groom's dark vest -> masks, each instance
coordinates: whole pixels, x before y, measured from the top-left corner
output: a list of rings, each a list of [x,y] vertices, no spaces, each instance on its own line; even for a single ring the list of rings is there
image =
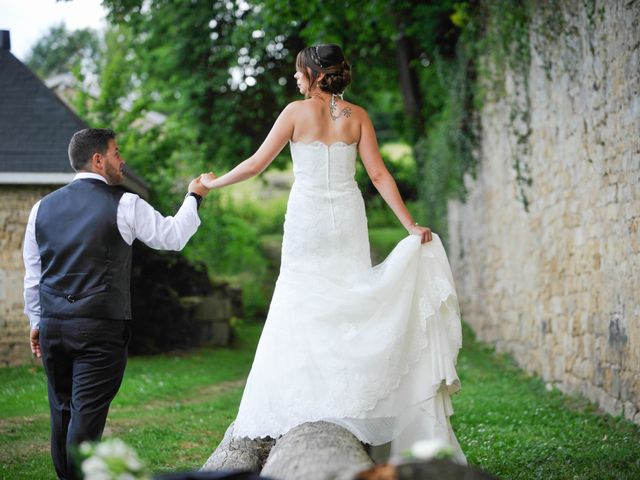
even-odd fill
[[[124,190],[95,179],[79,179],[43,198],[40,203],[35,223],[35,233],[41,260],[40,298],[41,316],[45,318],[82,318],[131,319],[130,279],[131,263],[131,248],[123,239],[117,227],[117,211],[119,202]]]

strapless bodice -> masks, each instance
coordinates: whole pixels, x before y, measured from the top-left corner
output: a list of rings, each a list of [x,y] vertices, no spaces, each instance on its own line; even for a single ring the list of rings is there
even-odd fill
[[[324,191],[335,192],[357,188],[355,180],[355,162],[357,154],[357,144],[349,144],[342,142],[337,142],[329,145],[319,141],[309,143],[290,142],[295,180],[298,187],[302,186],[315,189],[320,189]]]

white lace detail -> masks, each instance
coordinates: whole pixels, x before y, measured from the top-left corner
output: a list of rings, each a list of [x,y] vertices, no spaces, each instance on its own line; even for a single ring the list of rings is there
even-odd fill
[[[290,145],[301,146],[323,146],[328,148],[335,147],[347,147],[358,146],[357,142],[349,143],[343,141],[339,141],[328,144],[324,142],[316,140],[311,142],[296,142],[290,141]]]
[[[354,180],[356,144],[291,143],[291,147],[295,177],[285,218],[281,271],[235,424],[236,435],[251,437],[276,437],[306,421],[329,420],[347,427],[365,443],[383,443],[396,437],[419,417],[425,421],[425,429],[431,429],[436,423],[449,426],[448,417],[452,412],[448,397],[460,388],[454,364],[462,341],[457,298],[446,254],[436,234],[430,243],[421,246],[418,236],[409,236],[401,241],[382,264],[372,268],[363,199]]]

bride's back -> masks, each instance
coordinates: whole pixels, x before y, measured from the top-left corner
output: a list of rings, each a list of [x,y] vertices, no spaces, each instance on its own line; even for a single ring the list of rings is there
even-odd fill
[[[331,115],[329,100],[318,97],[314,97],[297,102],[294,116],[294,130],[291,138],[293,142],[310,143],[317,141],[330,145],[339,142],[350,144],[359,142],[360,136],[363,110],[358,106],[345,101],[337,99],[334,115],[339,116],[334,120]]]

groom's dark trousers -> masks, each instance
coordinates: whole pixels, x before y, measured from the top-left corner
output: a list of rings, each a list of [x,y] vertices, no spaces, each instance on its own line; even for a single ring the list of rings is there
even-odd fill
[[[126,363],[129,336],[131,247],[121,237],[116,222],[119,199],[125,191],[97,180],[85,179],[75,181],[43,198],[36,217],[35,230],[41,261],[40,299],[41,313],[39,341],[48,382],[48,394],[51,413],[51,453],[58,478],[75,479],[78,472],[74,457],[76,446],[85,441],[100,440],[110,405],[120,386]]]
[[[58,477],[71,479],[75,478],[74,446],[86,441],[100,440],[104,428],[110,404],[119,389],[125,369],[127,356],[126,352],[130,329],[128,321],[83,318],[73,319],[42,318],[40,322],[40,340],[43,364],[48,378],[48,393],[51,421],[51,454]]]

